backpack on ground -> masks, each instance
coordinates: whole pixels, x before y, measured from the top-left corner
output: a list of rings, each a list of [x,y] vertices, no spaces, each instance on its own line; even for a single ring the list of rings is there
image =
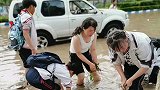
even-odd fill
[[[19,13],[18,16],[17,16],[13,25],[10,29],[8,33],[8,37],[10,44],[9,42],[8,48],[16,51],[19,50],[21,50],[19,49],[23,46],[24,42],[24,37],[23,36],[22,25],[20,15]]]
[[[46,69],[48,65],[53,63],[64,64],[59,57],[59,56],[53,53],[47,52],[42,52],[44,53],[39,53],[35,55],[30,55],[27,60],[27,65],[30,67],[36,67]]]

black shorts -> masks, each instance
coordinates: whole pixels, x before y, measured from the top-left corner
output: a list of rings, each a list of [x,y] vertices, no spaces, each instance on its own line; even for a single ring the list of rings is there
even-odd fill
[[[27,59],[32,53],[31,49],[21,48],[19,51],[19,55],[21,58],[23,62],[23,64],[25,68],[29,68],[29,66],[28,66],[26,61]]]
[[[134,75],[139,69],[136,65],[130,65],[126,62],[125,61],[124,68],[124,73],[127,79],[128,79]],[[130,85],[129,90],[143,90],[142,83],[144,76],[144,74],[142,75],[133,81],[131,87]]]
[[[73,65],[74,69],[73,72],[74,70],[74,74],[79,75],[77,74],[84,73],[84,70],[82,64],[84,65],[88,72],[90,72],[91,71],[89,65],[84,62],[81,60],[80,59],[76,54],[77,53],[70,53],[70,57],[72,65]],[[89,51],[88,51],[84,53],[82,53],[89,61],[94,62],[92,60],[91,53],[90,55]]]

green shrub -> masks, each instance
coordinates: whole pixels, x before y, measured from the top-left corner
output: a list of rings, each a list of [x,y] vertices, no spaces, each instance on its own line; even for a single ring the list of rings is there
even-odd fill
[[[120,2],[117,4],[118,8],[123,10],[126,11],[136,11],[140,10],[155,9],[160,9],[160,0],[153,0],[155,1],[151,0],[127,0],[123,2]],[[111,3],[107,3],[105,6],[105,7],[102,7],[105,5],[102,4],[104,3],[98,3],[96,6],[97,8],[110,8],[108,7],[112,4]]]
[[[120,8],[130,7],[135,6],[139,6],[139,2],[123,2],[116,5]]]
[[[140,6],[147,6],[152,5],[156,5],[156,2],[150,1],[142,1],[141,3],[140,1]]]
[[[103,3],[99,3],[95,5],[97,6],[95,7],[99,8],[109,8],[110,4],[110,3],[105,4],[105,7],[104,7]]]
[[[153,5],[149,6],[136,6],[124,8],[121,8],[122,10],[127,11],[136,11],[141,10],[154,9],[159,9],[160,7],[160,5]]]
[[[159,9],[160,7],[160,1],[156,0],[158,1],[145,0],[147,1],[142,0],[144,1],[141,0],[137,0],[139,1],[125,2],[118,3],[117,7],[118,5],[118,9],[119,8],[125,11],[136,11],[141,10],[154,9]]]
[[[0,23],[3,22],[8,22],[8,16],[0,16]]]

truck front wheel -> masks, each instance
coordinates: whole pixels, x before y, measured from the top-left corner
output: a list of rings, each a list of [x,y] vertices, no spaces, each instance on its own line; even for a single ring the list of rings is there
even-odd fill
[[[118,22],[113,22],[108,24],[104,27],[104,28],[100,35],[102,37],[107,37],[107,36],[110,32],[118,29],[123,30],[124,28],[123,24]]]
[[[55,42],[56,41],[52,38],[51,34],[43,30],[39,30],[37,33],[38,45],[39,48],[46,47],[54,44]]]

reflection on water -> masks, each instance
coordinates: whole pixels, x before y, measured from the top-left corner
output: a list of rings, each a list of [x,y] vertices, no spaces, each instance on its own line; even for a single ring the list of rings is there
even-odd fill
[[[15,90],[18,86],[18,85],[21,81],[22,77],[23,79],[24,70],[22,67],[21,61],[15,51],[11,51],[7,49],[7,37],[8,27],[0,27],[0,90]],[[98,58],[101,63],[100,62],[100,67],[102,71],[99,72],[101,76],[102,80],[102,81],[98,83],[94,83],[91,81],[88,73],[86,73],[85,86],[86,87],[77,87],[76,85],[76,81],[77,77],[75,76],[73,77],[74,81],[74,85],[73,90],[121,90],[120,87],[120,80],[118,75],[110,61],[108,57],[107,48],[105,39],[98,39],[97,42],[97,52]],[[127,30],[130,31],[140,31],[145,33],[152,37],[156,37],[160,38],[160,17],[160,12],[152,12],[154,13],[138,14],[134,14],[129,16],[130,20],[129,26],[125,29]],[[70,41],[52,46],[45,48],[40,49],[37,51],[41,52],[48,51],[50,52],[53,52],[59,55],[61,59],[65,62],[68,62],[69,60],[69,47]],[[154,88],[149,86],[151,88],[145,88],[145,90],[154,90]],[[30,88],[29,90],[36,90],[31,87]]]
[[[131,31],[139,31],[143,32],[152,37],[156,37],[160,38],[160,12],[154,12],[152,13],[138,14],[132,14],[129,16],[130,20],[129,26],[126,28],[126,30]]]
[[[15,51],[11,51],[7,49],[6,43],[7,39],[5,37],[4,39],[2,35],[0,35],[0,90],[16,89],[17,86],[15,86],[19,83],[17,82],[20,81],[23,75],[22,73],[24,73],[23,69],[22,71],[21,69],[21,65],[19,64],[19,60],[16,60],[16,53]],[[4,36],[6,35],[4,34],[3,34]]]

